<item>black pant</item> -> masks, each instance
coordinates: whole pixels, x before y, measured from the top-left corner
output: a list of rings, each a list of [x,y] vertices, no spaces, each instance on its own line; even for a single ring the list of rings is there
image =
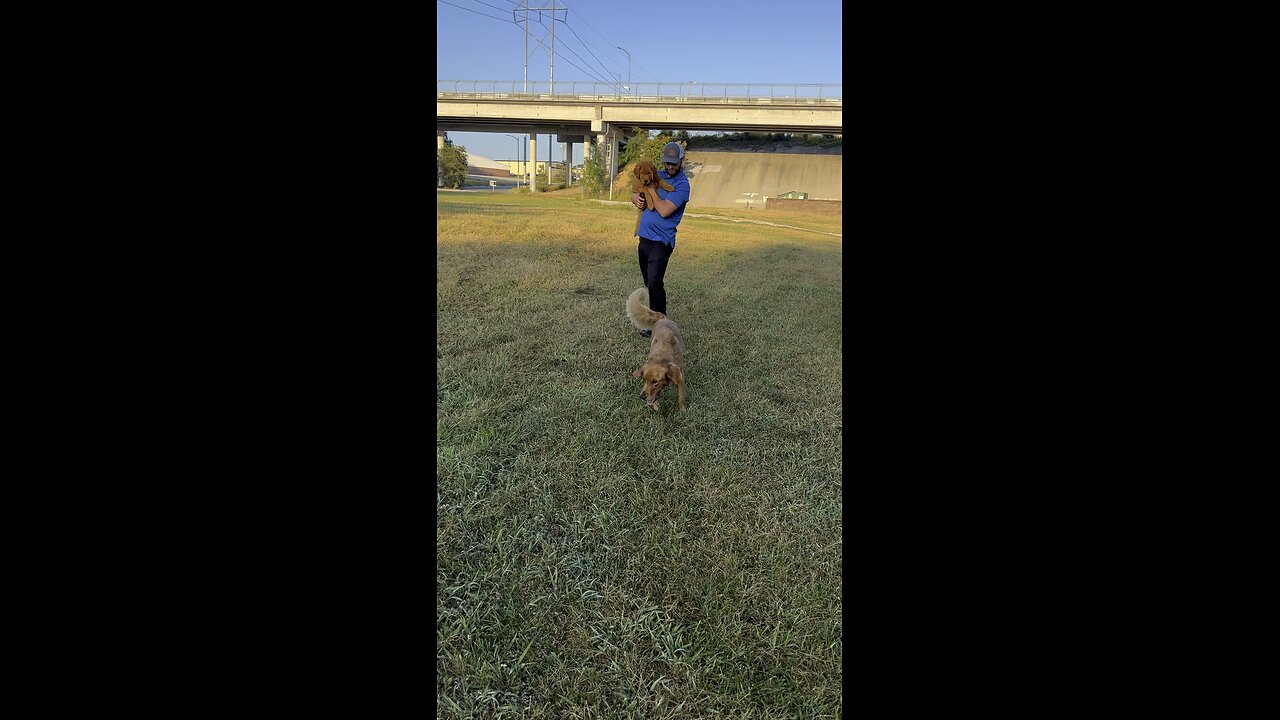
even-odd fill
[[[649,308],[657,312],[666,314],[666,297],[663,279],[667,265],[674,248],[663,243],[646,239],[641,236],[638,246],[638,258],[644,284],[649,289],[650,299]]]

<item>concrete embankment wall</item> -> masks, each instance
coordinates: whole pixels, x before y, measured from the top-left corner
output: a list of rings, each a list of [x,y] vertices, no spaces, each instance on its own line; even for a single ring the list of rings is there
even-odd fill
[[[817,200],[842,200],[842,155],[756,152],[723,152],[690,150],[687,155],[686,166],[690,179],[691,196],[689,208],[712,207],[765,209],[765,198],[793,191],[809,193],[806,210],[816,207],[811,203]],[[774,207],[775,200],[769,200],[769,206]]]

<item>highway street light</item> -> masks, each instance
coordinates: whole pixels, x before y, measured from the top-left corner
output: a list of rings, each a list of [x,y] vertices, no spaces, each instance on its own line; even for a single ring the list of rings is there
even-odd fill
[[[631,53],[628,51],[618,46],[614,46],[618,49],[621,50],[628,55],[628,66],[627,85],[630,86],[631,82]]]

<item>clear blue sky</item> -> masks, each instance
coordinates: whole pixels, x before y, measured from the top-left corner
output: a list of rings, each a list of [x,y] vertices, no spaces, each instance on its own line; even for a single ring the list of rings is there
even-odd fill
[[[629,58],[617,45],[631,52],[631,76],[633,83],[819,83],[842,84],[842,9],[839,0],[796,3],[756,0],[693,0],[683,3],[621,2],[617,0],[558,0],[555,26],[555,78],[557,89],[565,81],[616,81],[615,73],[626,84]],[[524,25],[512,22],[512,9],[526,5],[522,0],[437,0],[437,80],[523,80]],[[530,12],[528,79],[546,82],[550,79],[551,11],[545,10],[539,24],[536,12]],[[520,143],[505,134],[449,132],[449,138],[472,153],[497,160],[512,159]],[[545,159],[546,135],[538,137],[538,159]],[[551,0],[528,0],[529,7],[551,7]],[[561,145],[552,144],[552,159],[563,160]],[[581,145],[574,147],[574,163],[582,162]]]

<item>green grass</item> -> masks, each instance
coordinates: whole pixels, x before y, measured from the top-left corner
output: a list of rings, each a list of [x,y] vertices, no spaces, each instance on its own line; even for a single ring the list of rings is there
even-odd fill
[[[639,399],[640,380],[629,375],[644,359],[648,346],[624,318],[624,299],[641,284],[632,234],[634,211],[572,199],[437,193],[437,712],[439,718],[838,718],[841,713],[841,239],[815,233],[686,217],[667,274],[668,312],[684,331],[690,409],[679,413],[674,388],[664,391],[656,414]]]

